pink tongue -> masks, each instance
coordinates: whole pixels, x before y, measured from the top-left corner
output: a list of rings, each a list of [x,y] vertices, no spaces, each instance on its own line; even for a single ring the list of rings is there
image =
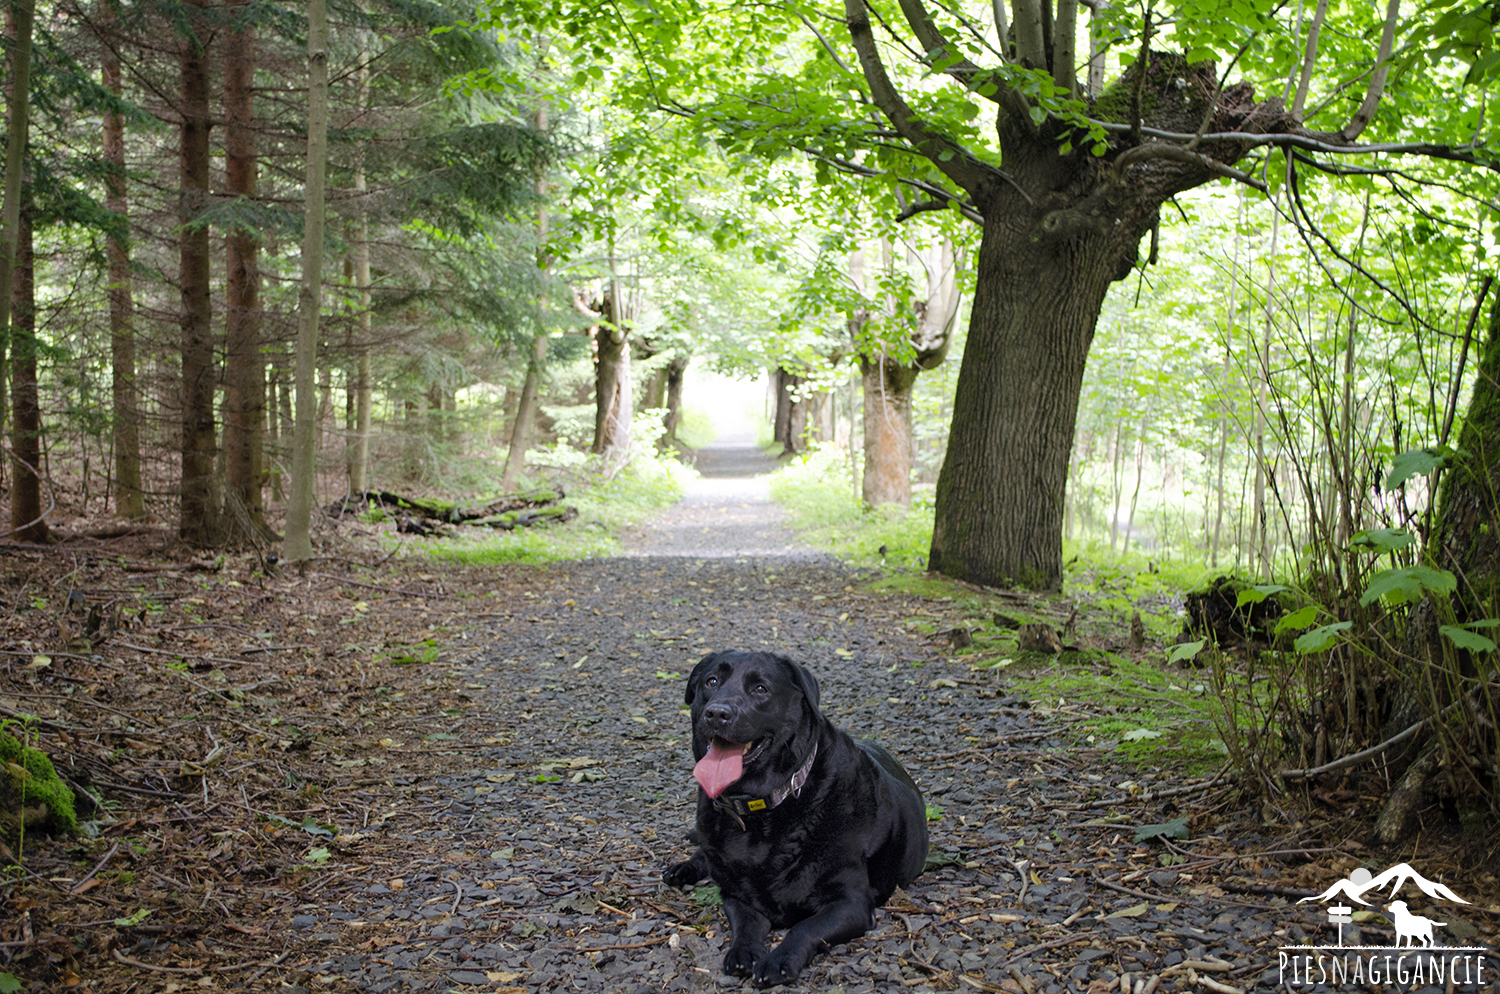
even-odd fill
[[[735,744],[716,738],[711,741],[708,753],[695,765],[694,775],[709,798],[716,798],[743,774],[743,755],[749,744]]]

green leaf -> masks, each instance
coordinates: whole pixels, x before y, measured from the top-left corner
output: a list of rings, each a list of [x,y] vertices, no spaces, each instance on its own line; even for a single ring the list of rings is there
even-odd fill
[[[1395,456],[1384,484],[1387,490],[1399,488],[1408,480],[1414,476],[1429,474],[1445,464],[1448,454],[1452,451],[1445,447],[1441,448],[1430,448],[1409,450]]]
[[[113,924],[122,927],[128,927],[136,925],[143,921],[152,914],[151,909],[147,908],[143,908],[128,917],[118,918],[114,920]]]
[[[940,820],[943,816],[943,809],[929,803],[926,806],[926,816],[927,820],[932,821]]]
[[[1315,604],[1306,606],[1283,616],[1277,623],[1274,630],[1276,634],[1306,628],[1315,621],[1319,607]]]
[[[1488,652],[1493,651],[1497,648],[1497,644],[1489,638],[1471,631],[1467,627],[1444,625],[1439,627],[1439,632],[1446,637],[1458,648],[1474,652]]]
[[[13,974],[6,972],[0,972],[0,994],[9,994],[24,990],[24,985]]]
[[[1183,643],[1174,647],[1169,654],[1167,660],[1168,664],[1194,658],[1204,647],[1206,640],[1199,640],[1193,642]]]
[[[1456,590],[1456,579],[1451,572],[1427,567],[1416,566],[1383,570],[1373,576],[1359,602],[1362,607],[1384,597],[1392,606],[1418,601],[1425,591],[1445,597]]]
[[[1294,644],[1295,650],[1300,653],[1309,653],[1325,651],[1337,643],[1339,633],[1349,630],[1353,623],[1348,621],[1342,621],[1319,627],[1305,633],[1297,638]]]
[[[1358,532],[1351,538],[1350,547],[1379,554],[1386,554],[1413,544],[1416,540],[1414,535],[1404,529],[1377,529]]]
[[[1245,588],[1240,591],[1237,597],[1236,608],[1241,607],[1249,603],[1261,603],[1274,594],[1284,592],[1288,590],[1286,586],[1275,584],[1269,584]]]
[[[319,824],[313,817],[307,816],[301,824],[300,828],[309,835],[318,836],[333,837],[335,832],[324,826]]]
[[[320,864],[328,861],[331,855],[330,850],[326,847],[321,846],[308,849],[305,858],[307,862]]]
[[[1143,728],[1139,728],[1127,732],[1122,736],[1122,740],[1133,742],[1151,739],[1161,738],[1163,733]]]
[[[1162,837],[1169,838],[1186,839],[1190,836],[1187,827],[1188,815],[1163,823],[1137,826],[1135,832],[1135,841],[1139,842]]]

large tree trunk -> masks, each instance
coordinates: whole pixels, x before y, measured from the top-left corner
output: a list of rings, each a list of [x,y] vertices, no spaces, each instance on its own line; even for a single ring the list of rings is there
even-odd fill
[[[937,484],[935,523],[929,568],[962,580],[992,586],[1015,584],[1054,590],[1061,584],[1061,540],[1068,466],[1085,363],[1103,301],[1110,283],[1128,272],[1136,243],[1154,218],[1154,207],[1147,217],[1142,210],[1114,225],[1078,233],[1071,239],[1040,243],[1022,213],[987,210],[971,322],[954,400],[954,411],[947,452]]]
[[[312,558],[310,527],[315,484],[318,404],[315,394],[315,383],[321,301],[327,147],[328,97],[328,20],[325,0],[309,0],[307,53],[308,75],[308,118],[305,197],[305,227],[302,254],[302,285],[299,297],[299,320],[296,344],[296,417],[291,478],[283,553],[288,561],[300,561]]]
[[[872,507],[887,505],[909,508],[911,500],[910,478],[913,461],[912,425],[912,393],[919,371],[916,367],[899,363],[883,355],[874,356],[862,355],[860,359],[864,404],[864,467],[862,497],[865,504]]]
[[[11,500],[10,537],[19,541],[45,542],[50,532],[44,518],[41,497],[41,419],[37,379],[37,344],[35,328],[34,262],[29,205],[24,205],[19,216],[11,300],[12,380],[12,447],[14,464]]]
[[[218,511],[214,482],[216,447],[214,397],[216,382],[211,321],[209,231],[199,220],[207,205],[210,171],[208,62],[205,47],[208,31],[200,12],[187,19],[192,30],[179,42],[180,96],[180,191],[178,209],[180,258],[181,330],[181,496],[179,534],[186,541],[201,546],[214,544],[218,537]],[[191,4],[201,8],[203,0]]]
[[[29,125],[30,69],[34,15],[34,0],[18,0],[6,8],[5,29],[9,39],[8,120],[3,199],[0,209],[0,359],[4,356],[4,343],[8,338],[14,270],[19,236],[23,178],[27,152]],[[0,361],[0,398],[4,398],[6,365]],[[4,417],[4,405],[0,405],[0,420]]]
[[[226,464],[226,509],[234,506],[236,527],[246,527],[252,540],[266,535],[261,484],[262,426],[264,422],[265,386],[264,364],[260,354],[261,313],[259,304],[258,237],[251,225],[237,222],[226,236],[226,311],[224,429]],[[238,21],[227,37],[224,52],[225,164],[228,196],[249,202],[256,194],[258,168],[255,142],[253,80],[255,63],[254,30],[248,23]],[[249,0],[231,0],[230,6],[248,10]]]
[[[108,294],[110,315],[115,508],[120,516],[133,520],[145,517],[140,458],[138,393],[135,385],[136,367],[132,293],[128,233],[128,209],[123,116],[106,110],[103,115],[103,151],[108,170],[105,180],[105,208],[118,215],[119,230],[107,234]],[[123,92],[120,61],[112,45],[103,45],[102,82],[118,98]],[[112,8],[105,4],[101,9],[101,19],[113,20]]]

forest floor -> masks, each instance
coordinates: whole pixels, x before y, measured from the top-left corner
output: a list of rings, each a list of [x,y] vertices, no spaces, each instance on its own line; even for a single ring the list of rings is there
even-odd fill
[[[778,509],[766,500],[760,455],[742,444],[700,451],[701,484],[647,527],[626,535],[627,556],[546,566],[461,567],[412,553],[391,557],[366,525],[327,525],[321,557],[304,572],[277,573],[255,557],[198,558],[160,530],[0,553],[0,716],[81,789],[82,838],[28,837],[0,854],[0,971],[29,991],[719,991],[747,986],[719,972],[727,928],[711,887],[685,893],[661,885],[660,870],[687,855],[695,792],[682,690],[687,671],[706,651],[733,647],[784,651],[816,672],[832,720],[893,750],[924,790],[933,815],[930,869],[890,901],[873,933],[819,957],[791,990],[1138,991],[1319,990],[1287,967],[1286,946],[1335,942],[1321,902],[1296,906],[1358,868],[1407,861],[1472,902],[1461,913],[1403,894],[1446,925],[1441,943],[1492,947],[1500,917],[1500,886],[1463,835],[1424,839],[1421,856],[1367,848],[1369,816],[1354,795],[1311,804],[1312,813],[1262,811],[1216,772],[1126,758],[1100,730],[1122,709],[1039,694],[1025,674],[975,667],[945,633],[982,624],[969,600],[912,593],[800,547]],[[1131,656],[1128,618],[1089,610],[1074,617],[1075,664],[1107,682],[1111,658]],[[1077,608],[1060,598],[982,591],[986,605],[1062,624]],[[1411,990],[1465,990],[1481,962],[1486,989],[1500,964],[1472,953],[1450,983],[1410,983]],[[1394,933],[1379,916],[1343,928],[1343,943],[1389,946]]]

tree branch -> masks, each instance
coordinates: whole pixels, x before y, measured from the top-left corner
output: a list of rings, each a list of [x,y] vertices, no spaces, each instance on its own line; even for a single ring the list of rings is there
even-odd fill
[[[845,9],[851,37],[874,102],[889,119],[900,135],[958,186],[976,199],[984,187],[989,171],[967,151],[944,137],[927,130],[924,122],[914,116],[912,110],[895,88],[884,67],[871,29],[868,10],[863,0],[845,0]]]
[[[1462,146],[1456,147],[1431,143],[1379,143],[1360,145],[1346,145],[1329,142],[1320,134],[1228,132],[1203,134],[1199,143],[1228,142],[1243,144],[1248,148],[1268,146],[1282,148],[1293,148],[1336,155],[1407,154],[1469,163],[1500,172],[1500,160],[1480,156]],[[1167,131],[1143,126],[1140,130],[1142,136],[1187,143],[1198,137],[1192,134]],[[1133,130],[1132,125],[1091,119],[1090,123],[1112,132],[1127,133]]]
[[[1291,107],[1291,111],[1294,117],[1301,121],[1312,73],[1318,51],[1320,32],[1326,18],[1328,0],[1318,0],[1313,19],[1307,36],[1304,59],[1299,80]]]
[[[1013,0],[1015,46],[1017,61],[1030,68],[1045,68],[1047,55],[1043,37],[1041,5],[1044,0]]]
[[[1114,169],[1121,174],[1130,165],[1153,160],[1167,160],[1196,165],[1216,175],[1232,179],[1264,193],[1269,191],[1265,183],[1251,175],[1203,154],[1178,145],[1161,142],[1151,142],[1128,149],[1115,159]]]
[[[1387,15],[1383,29],[1375,66],[1363,101],[1351,120],[1340,132],[1346,140],[1352,141],[1362,133],[1373,118],[1383,93],[1393,52],[1395,30],[1400,11],[1400,0],[1388,0]]]
[[[1076,25],[1078,0],[1058,0],[1057,4],[1052,63],[1054,81],[1058,87],[1066,89],[1069,98],[1075,98],[1079,95],[1075,71],[1076,55]]]
[[[926,55],[926,61],[932,65],[951,62],[941,70],[961,82],[972,91],[986,74],[982,68],[965,57],[957,55],[957,51],[932,21],[928,12],[921,0],[899,0],[899,5],[906,21]]]

